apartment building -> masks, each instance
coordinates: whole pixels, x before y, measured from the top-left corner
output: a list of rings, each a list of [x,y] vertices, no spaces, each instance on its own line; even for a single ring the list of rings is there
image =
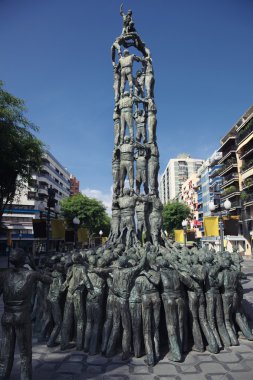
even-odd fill
[[[72,196],[76,194],[79,194],[80,192],[80,183],[77,179],[76,177],[71,174],[70,177],[70,196]]]
[[[197,227],[198,225],[198,195],[197,191],[199,178],[197,174],[195,172],[193,175],[184,182],[182,186],[181,193],[180,201],[181,201],[188,205],[191,211],[193,216],[192,223],[192,227]]]
[[[21,194],[16,196],[13,204],[7,206],[2,220],[4,227],[8,230],[9,238],[14,246],[17,245],[24,247],[31,247],[32,249],[34,238],[32,221],[40,216],[40,212],[38,208],[39,203],[43,202],[46,208],[48,193],[48,189],[51,185],[55,192],[56,203],[60,203],[60,200],[70,195],[70,173],[64,167],[49,151],[45,151],[43,155],[43,161],[40,172],[33,175],[33,187],[29,188],[24,188],[21,192]],[[6,242],[6,234],[0,236],[0,250],[1,252],[5,250]]]
[[[235,125],[236,139],[236,154],[238,169],[238,177],[240,197],[241,225],[241,230],[247,242],[247,249],[248,253],[252,253],[252,244],[253,222],[253,105],[239,120]]]
[[[182,188],[183,183],[194,174],[196,173],[201,166],[204,160],[191,158],[191,156],[187,154],[181,154],[176,158],[170,159],[161,178],[159,186],[160,190],[160,197],[163,204],[165,204],[170,200],[179,199]]]

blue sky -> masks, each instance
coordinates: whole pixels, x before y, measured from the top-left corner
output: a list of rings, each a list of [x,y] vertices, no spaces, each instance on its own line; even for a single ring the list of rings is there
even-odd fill
[[[122,30],[122,20],[119,14],[120,0],[0,0],[0,44],[1,48],[0,77],[5,83],[6,89],[26,101],[29,118],[40,127],[39,137],[45,142],[51,151],[81,182],[81,187],[90,195],[95,195],[109,203],[110,198],[111,174],[111,156],[113,145],[113,92],[112,85],[113,77],[110,56],[110,46]],[[253,27],[253,0],[133,0],[124,2],[125,11],[131,7],[137,31],[151,50],[156,78],[155,94],[158,111],[158,125],[157,130],[161,159],[161,173],[169,159],[182,152],[189,152],[193,157],[206,159],[218,146],[220,138],[225,134],[252,103],[253,83],[253,51],[252,47]]]

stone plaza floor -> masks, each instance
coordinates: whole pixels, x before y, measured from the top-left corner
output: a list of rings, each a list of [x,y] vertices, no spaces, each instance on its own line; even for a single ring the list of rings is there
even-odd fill
[[[90,357],[83,352],[77,351],[73,349],[65,352],[61,352],[58,347],[51,349],[47,348],[44,344],[38,344],[34,338],[33,353],[33,380],[79,380],[86,379],[109,380],[164,380],[169,379],[182,380],[253,380],[253,342],[249,342],[244,339],[240,339],[240,346],[227,349],[222,351],[216,355],[207,352],[203,353],[190,352],[186,357],[183,363],[173,363],[168,361],[166,357],[162,360],[153,368],[147,367],[144,362],[144,357],[139,359],[132,358],[129,362],[123,362],[120,356],[116,356],[111,359],[105,358],[99,355]],[[243,265],[243,269],[248,275],[248,279],[243,281],[246,311],[252,322],[253,318],[253,260],[246,260]],[[20,379],[19,370],[19,355],[17,350],[12,373],[10,380],[16,380]],[[0,314],[2,314],[3,306],[2,301],[0,304]]]

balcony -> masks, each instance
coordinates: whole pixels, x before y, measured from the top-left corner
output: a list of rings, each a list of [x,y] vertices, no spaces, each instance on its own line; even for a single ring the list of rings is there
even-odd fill
[[[242,178],[243,183],[247,178],[253,176],[253,164],[251,167],[242,172],[242,176],[241,176]]]
[[[240,159],[243,160],[246,158],[251,159],[249,158],[253,158],[253,138],[246,143],[246,142],[239,148],[237,150]]]
[[[51,185],[52,184],[56,187],[60,188],[61,190],[62,191],[68,194],[69,194],[69,190],[64,187],[59,183],[58,183],[48,174],[44,173],[40,173],[38,176],[38,180],[41,182]]]
[[[209,177],[219,176],[219,174],[222,170],[222,165],[218,165],[214,167],[209,173]]]
[[[235,186],[230,186],[226,188],[221,194],[221,199],[231,198],[237,196],[241,195],[240,194],[240,193],[239,189]]]
[[[236,181],[237,183],[239,180],[239,174],[237,173],[232,173],[230,174],[225,177],[223,177],[223,185],[222,183],[221,188],[224,188],[230,185],[234,182]]]
[[[241,207],[241,203],[240,199],[238,199],[232,202],[231,203],[231,209],[230,209],[231,211],[236,209],[240,209]]]
[[[234,132],[233,133],[229,133],[225,138],[225,140],[221,146],[218,150],[218,152],[224,152],[224,149],[226,152],[229,145],[233,145],[235,141],[236,138]]]
[[[236,147],[234,144],[232,148],[231,146],[231,149],[225,153],[224,154],[223,156],[218,163],[219,165],[225,162],[229,157],[233,155],[234,157],[236,153]]]
[[[38,190],[38,194],[41,195],[48,196],[48,191],[46,186],[42,186],[44,187],[40,187]]]
[[[230,173],[229,172],[234,170],[234,171],[236,170],[237,172],[237,161],[233,159],[234,160],[228,160],[228,161],[222,168],[221,172],[219,174],[222,178],[226,173]]]
[[[253,203],[253,193],[250,193],[250,194],[244,191],[241,194],[241,199],[243,203],[243,205],[247,207],[247,206],[251,206]]]
[[[242,182],[242,190],[245,190],[251,188],[253,185],[253,177],[249,177],[251,178],[246,178],[245,181]]]
[[[213,179],[210,179],[209,183],[209,187],[213,188],[214,187],[218,185],[218,184],[221,185],[222,183],[222,178],[220,176],[216,176],[218,177],[214,177]]]
[[[237,139],[237,143],[238,145],[245,139],[250,135],[253,133],[253,118],[247,123],[246,123],[244,127],[238,132]]]
[[[251,168],[253,168],[253,159],[249,159],[251,160],[245,160],[243,164],[242,163],[241,172],[242,174]]]
[[[42,166],[42,171],[44,166],[45,167],[53,172],[57,177],[61,179],[61,181],[65,182],[65,184],[69,186],[70,182],[70,181],[67,180],[63,175],[63,174],[58,171],[54,168],[48,163],[43,163]]]

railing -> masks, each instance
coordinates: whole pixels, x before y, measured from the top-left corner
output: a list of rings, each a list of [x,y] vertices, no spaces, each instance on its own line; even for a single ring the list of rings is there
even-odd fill
[[[48,174],[43,173],[39,173],[38,175],[39,179],[40,177],[44,177],[46,178],[56,186],[57,186],[62,189],[66,192],[69,193],[68,189],[67,189],[64,187],[59,183],[54,180],[54,178],[53,178]]]
[[[66,179],[64,177],[60,172],[56,172],[58,171],[54,169],[51,165],[47,163],[43,163],[42,165],[42,169],[43,171],[43,166],[44,166],[48,168],[55,174],[60,178],[62,178],[60,179],[66,183],[64,184],[70,185],[70,182]]]
[[[243,198],[242,200],[243,204],[253,201],[253,194],[247,194],[247,197]]]
[[[246,138],[253,130],[253,119],[252,119],[241,129],[243,130],[239,131],[237,138],[237,144],[241,144],[239,143]]]
[[[227,195],[231,194],[235,192],[237,192],[240,190],[235,186],[231,186],[227,188],[221,193],[222,198],[223,197]]]
[[[227,171],[227,168],[228,170],[231,166],[232,168],[232,165],[237,165],[237,161],[236,160],[232,160],[228,162],[227,161],[226,165],[223,166],[221,171],[219,173],[222,177],[221,173],[223,173]]]
[[[235,153],[237,148],[235,144],[233,144],[233,145],[228,148],[230,149],[227,149],[227,150],[223,152],[223,157],[219,160],[219,164],[221,164],[225,159],[226,161],[226,156],[229,156],[229,154]]]
[[[253,178],[251,177],[249,178],[248,178],[243,181],[242,182],[242,188],[243,190],[247,188],[252,186],[253,184]]]
[[[241,206],[241,204],[240,200],[235,201],[231,202],[231,208],[240,208]]]
[[[230,180],[235,179],[239,179],[239,177],[238,173],[232,173],[224,177],[223,178],[223,185],[224,185],[230,181]]]
[[[215,167],[209,172],[209,176],[212,177],[214,173],[216,173],[217,177],[222,170],[223,170],[222,165],[220,165],[217,167],[217,166]]]
[[[247,171],[248,170],[253,167],[253,160],[248,160],[250,161],[246,161],[243,165],[241,169],[241,173],[243,173]]]

